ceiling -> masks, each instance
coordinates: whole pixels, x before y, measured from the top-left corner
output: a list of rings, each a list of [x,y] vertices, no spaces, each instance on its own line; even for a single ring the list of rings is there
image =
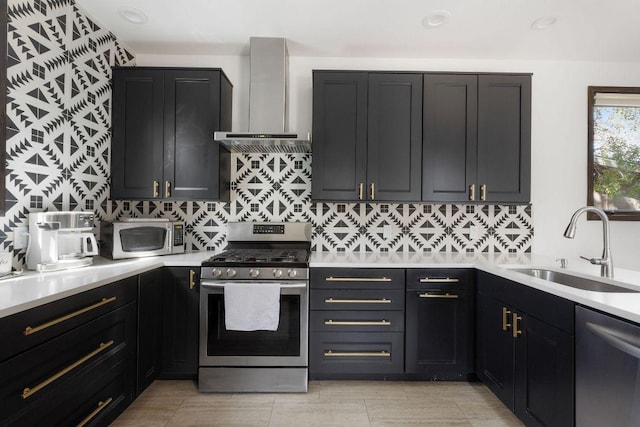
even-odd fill
[[[137,54],[175,54],[248,55],[250,36],[286,38],[290,56],[505,59],[577,60],[602,61],[640,61],[640,2],[636,0],[178,0],[76,0],[76,4]],[[143,24],[129,23],[117,13],[120,7],[137,9],[145,14],[149,21]],[[423,19],[438,11],[443,11],[450,16],[441,26],[431,29],[423,27]],[[557,22],[548,29],[532,30],[533,22],[540,17],[553,17]]]

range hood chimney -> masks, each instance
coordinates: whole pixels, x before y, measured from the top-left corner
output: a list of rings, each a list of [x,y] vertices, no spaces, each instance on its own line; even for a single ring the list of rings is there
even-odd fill
[[[311,152],[311,143],[308,134],[302,136],[295,133],[287,133],[288,121],[288,113],[286,101],[288,89],[288,56],[285,38],[267,38],[251,37],[250,45],[249,132],[215,132],[214,139],[219,142],[233,152],[269,152],[304,153]]]

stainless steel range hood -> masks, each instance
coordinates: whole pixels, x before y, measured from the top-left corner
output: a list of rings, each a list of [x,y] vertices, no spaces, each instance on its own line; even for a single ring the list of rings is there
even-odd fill
[[[288,126],[288,113],[286,101],[288,89],[288,56],[285,38],[267,38],[251,37],[250,45],[249,132],[215,132],[214,139],[219,142],[233,152],[291,152],[304,153],[311,152],[311,145],[309,134],[303,135],[285,132]]]

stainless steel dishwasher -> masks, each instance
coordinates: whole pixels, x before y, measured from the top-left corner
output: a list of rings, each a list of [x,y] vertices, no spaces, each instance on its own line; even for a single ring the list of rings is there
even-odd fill
[[[576,306],[576,426],[583,427],[598,426],[640,426],[640,325],[618,319],[584,307]]]

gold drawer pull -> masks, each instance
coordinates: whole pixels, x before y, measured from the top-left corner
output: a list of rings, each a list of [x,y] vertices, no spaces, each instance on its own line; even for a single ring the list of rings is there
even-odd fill
[[[456,299],[460,297],[456,294],[447,294],[449,293],[443,294],[434,294],[424,293],[419,295],[420,298],[431,298],[452,299]]]
[[[326,320],[323,324],[328,325],[342,326],[346,325],[353,326],[351,325],[364,326],[390,326],[391,322],[387,320],[373,321],[346,321]]]
[[[171,184],[169,181],[165,181],[165,197],[167,198],[171,197]]]
[[[361,182],[359,185],[359,200],[363,200],[364,187],[364,183]]]
[[[370,200],[373,201],[375,200],[375,185],[376,184],[372,183],[370,185]]]
[[[333,276],[325,278],[325,281],[330,282],[391,282],[393,279],[385,277],[377,278],[371,278],[361,277],[363,278],[355,277],[331,277]]]
[[[393,301],[385,298],[377,299],[340,299],[328,298],[324,299],[325,303],[351,303],[374,304],[389,304]]]
[[[153,182],[153,197],[159,197],[159,182],[155,180]]]
[[[480,200],[482,201],[486,201],[486,188],[487,188],[486,184],[482,184],[480,187]]]
[[[512,324],[508,323],[508,315],[511,314],[511,311],[504,307],[502,309],[502,330],[505,331],[510,327],[512,326],[510,325]]]
[[[428,277],[419,279],[420,284],[421,283],[458,283],[460,279],[454,278],[429,278]]]
[[[522,320],[522,317],[517,315],[517,313],[513,313],[513,323],[512,334],[513,338],[518,338],[519,335],[522,334],[522,330],[519,329],[518,321]]]
[[[39,384],[32,388],[25,388],[21,396],[23,400],[36,393],[45,387],[58,379],[76,368],[81,365],[85,362],[106,349],[112,345],[115,341],[111,340],[105,344],[106,343],[101,343],[99,347],[83,357],[72,364],[63,369]]]
[[[189,279],[189,288],[192,289],[193,289],[196,283],[195,282],[195,277],[196,273],[194,270],[190,270]]]
[[[325,352],[324,351],[324,356],[329,357],[390,357],[392,353],[385,351],[363,352],[335,352],[330,350]]]
[[[104,401],[102,401],[98,402],[98,407],[95,409],[86,417],[79,423],[78,422],[77,427],[82,427],[86,425],[88,423],[94,418],[104,409],[111,403],[113,399],[110,397]]]
[[[46,323],[33,327],[27,326],[23,333],[26,337],[27,336],[65,321],[77,316],[85,313],[99,307],[107,304],[116,300],[116,296],[108,298],[104,298],[99,302],[63,316]]]
[[[475,199],[475,184],[473,184],[469,186],[469,199],[470,201],[474,201]]]

